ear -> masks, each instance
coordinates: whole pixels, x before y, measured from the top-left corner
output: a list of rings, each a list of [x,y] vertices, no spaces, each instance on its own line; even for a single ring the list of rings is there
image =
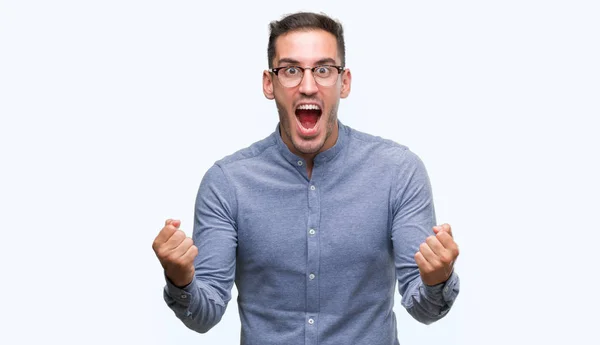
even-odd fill
[[[342,83],[340,91],[340,96],[341,98],[345,98],[349,95],[351,88],[351,80],[352,78],[351,73],[349,69],[345,69],[342,73]]]
[[[265,70],[263,73],[263,92],[266,98],[270,100],[274,99],[273,82],[271,73],[269,71]]]

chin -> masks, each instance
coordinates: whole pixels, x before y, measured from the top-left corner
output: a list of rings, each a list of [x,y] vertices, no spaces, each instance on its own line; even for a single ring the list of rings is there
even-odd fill
[[[316,154],[321,150],[324,145],[325,140],[319,135],[309,139],[304,139],[297,137],[292,141],[296,150],[303,154]]]

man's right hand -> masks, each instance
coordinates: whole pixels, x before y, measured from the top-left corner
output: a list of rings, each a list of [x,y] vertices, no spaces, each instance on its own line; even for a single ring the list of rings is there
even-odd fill
[[[165,221],[165,225],[154,240],[152,247],[161,264],[165,271],[166,276],[170,279],[173,284],[178,287],[183,287],[191,283],[194,278],[195,269],[194,266],[194,260],[198,253],[197,247],[193,244],[193,240],[185,235],[179,228],[181,221],[169,219]]]

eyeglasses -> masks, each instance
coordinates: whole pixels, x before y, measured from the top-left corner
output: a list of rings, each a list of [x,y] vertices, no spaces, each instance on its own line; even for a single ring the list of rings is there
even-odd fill
[[[310,70],[315,80],[319,85],[327,87],[335,84],[338,76],[344,71],[344,67],[331,65],[321,65],[313,67],[288,66],[269,69],[269,71],[275,74],[278,78],[281,84],[285,87],[295,87],[299,85],[302,80],[306,70]]]

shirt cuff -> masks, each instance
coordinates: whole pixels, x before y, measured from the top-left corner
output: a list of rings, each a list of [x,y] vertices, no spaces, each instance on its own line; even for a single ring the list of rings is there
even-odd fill
[[[181,288],[174,285],[172,281],[165,275],[166,284],[165,288],[165,292],[176,301],[187,306],[192,298],[192,292],[194,287],[195,279],[187,285]]]
[[[459,292],[460,283],[458,275],[453,271],[453,272],[446,282],[431,286],[423,284],[425,291],[426,295],[436,300],[442,299],[450,306],[452,305]]]

